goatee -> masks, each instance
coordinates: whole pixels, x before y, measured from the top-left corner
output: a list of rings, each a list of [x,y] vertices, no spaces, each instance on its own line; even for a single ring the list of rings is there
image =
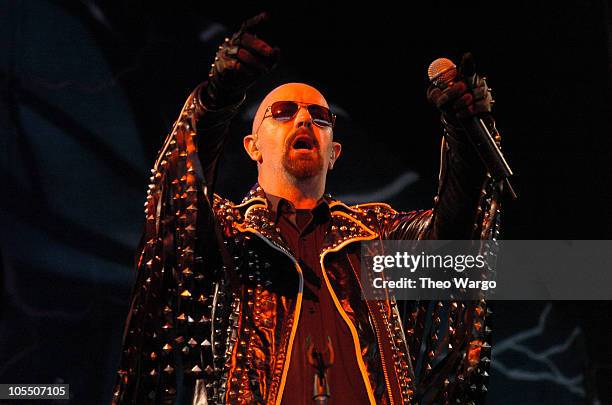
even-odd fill
[[[294,153],[293,157],[290,149],[284,154],[283,163],[282,161],[283,166],[287,172],[297,179],[306,179],[311,178],[321,173],[323,169],[323,160],[318,149],[305,156],[300,156]]]
[[[323,170],[324,164],[318,141],[312,132],[304,127],[294,132],[288,139],[285,148],[285,152],[283,156],[282,164],[285,170],[292,176],[297,179],[308,179],[320,174]]]

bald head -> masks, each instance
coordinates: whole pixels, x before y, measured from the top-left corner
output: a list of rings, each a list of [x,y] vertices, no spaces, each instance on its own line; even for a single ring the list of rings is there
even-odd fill
[[[286,83],[272,90],[264,99],[261,103],[253,120],[252,129],[252,133],[255,133],[263,118],[268,107],[275,102],[280,101],[296,101],[311,104],[317,104],[329,108],[328,104],[323,95],[315,88],[309,85],[302,83]]]
[[[261,103],[254,118],[252,132],[244,137],[243,145],[250,158],[257,163],[259,184],[268,193],[285,198],[293,203],[296,208],[313,208],[324,192],[327,172],[332,169],[341,151],[341,144],[333,140],[333,129],[331,125],[320,125],[314,120],[309,108],[303,108],[314,104],[329,108],[328,103],[320,92],[313,87],[302,83],[289,83],[278,87],[270,92]],[[278,120],[264,117],[268,107],[279,101],[290,101],[298,103],[299,107],[291,118]]]

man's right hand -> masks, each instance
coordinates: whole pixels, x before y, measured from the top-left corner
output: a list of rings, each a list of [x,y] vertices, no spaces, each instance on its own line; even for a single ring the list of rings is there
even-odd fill
[[[258,78],[271,71],[277,64],[279,57],[279,49],[270,45],[262,35],[270,26],[270,15],[264,12],[244,22],[239,30],[229,38],[220,46],[210,71],[206,90],[201,95],[203,103],[212,108],[219,108],[239,102],[243,97],[249,87],[253,85]]]

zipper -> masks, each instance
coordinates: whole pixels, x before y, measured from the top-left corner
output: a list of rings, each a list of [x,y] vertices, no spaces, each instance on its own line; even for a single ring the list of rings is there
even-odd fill
[[[360,352],[358,336],[356,329],[341,306],[337,297],[331,286],[325,270],[324,261],[325,255],[330,251],[324,251],[320,258],[320,263],[322,272],[327,288],[338,311],[350,330],[353,338],[355,349],[356,359],[362,375],[368,397],[371,404],[376,405],[372,387],[371,387],[363,359]],[[385,371],[383,362],[383,371],[385,374],[385,380],[388,384],[388,377]],[[381,354],[381,361],[382,359],[382,352]]]
[[[389,396],[390,405],[394,405],[393,395],[392,391],[386,363],[384,353],[381,342],[381,336],[379,328],[377,324],[374,319],[373,311],[370,307],[370,303],[366,299],[366,307],[367,307],[371,317],[377,339],[377,343],[379,347],[379,350],[385,382]],[[359,275],[355,273],[353,266],[352,267],[361,291],[364,291],[359,278]]]
[[[292,327],[286,354],[286,358],[283,367],[280,384],[274,403],[280,405],[282,399],[282,395],[291,358],[293,343],[296,333],[300,315],[301,313],[301,308],[303,293],[303,288],[304,280],[302,270],[295,258],[287,251],[283,247],[279,246],[271,241],[259,232],[252,228],[246,228],[245,231],[248,231],[256,235],[271,247],[287,256],[294,264],[299,276],[299,286],[298,297],[294,314],[294,323]]]

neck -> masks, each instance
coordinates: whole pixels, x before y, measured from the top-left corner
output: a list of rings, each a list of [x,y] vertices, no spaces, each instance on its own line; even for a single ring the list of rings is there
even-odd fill
[[[289,201],[298,209],[311,209],[315,207],[317,203],[323,195],[325,187],[325,179],[324,175],[320,176],[316,176],[306,179],[300,179],[290,178],[287,174],[272,178],[264,176],[260,173],[258,177],[258,181],[263,190],[268,193],[285,199]]]

